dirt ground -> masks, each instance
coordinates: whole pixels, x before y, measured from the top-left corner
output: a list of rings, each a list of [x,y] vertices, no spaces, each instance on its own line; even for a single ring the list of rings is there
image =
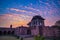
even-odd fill
[[[21,40],[21,39],[16,37],[10,36],[0,36],[0,40]],[[34,38],[32,37],[28,37],[30,38],[23,38],[23,40],[34,40]]]

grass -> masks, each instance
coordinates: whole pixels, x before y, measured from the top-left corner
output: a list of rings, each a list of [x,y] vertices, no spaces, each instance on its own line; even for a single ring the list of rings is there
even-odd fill
[[[20,38],[18,39],[17,37],[11,36],[0,36],[0,40],[20,40]]]

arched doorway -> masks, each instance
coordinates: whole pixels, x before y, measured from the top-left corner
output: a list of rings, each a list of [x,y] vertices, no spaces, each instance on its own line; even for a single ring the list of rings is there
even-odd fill
[[[31,34],[31,30],[27,30],[27,34],[30,35]]]
[[[2,31],[0,31],[0,35],[2,35]]]
[[[6,35],[8,33],[5,31],[4,30],[3,35]]]
[[[11,34],[14,35],[14,31],[12,31]]]
[[[39,26],[39,33],[41,37],[43,34],[43,28]]]
[[[11,31],[8,31],[8,35],[12,34],[11,33]]]

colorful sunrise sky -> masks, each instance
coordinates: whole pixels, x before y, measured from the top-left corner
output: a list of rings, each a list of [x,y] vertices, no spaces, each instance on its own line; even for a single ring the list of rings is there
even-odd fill
[[[12,23],[13,27],[17,27],[23,25],[23,26],[27,26],[27,23],[29,23],[33,16],[38,15],[43,16],[41,17],[45,18],[45,24],[46,26],[50,25],[48,26],[54,25],[54,23],[58,20],[60,20],[60,0],[0,0],[0,27],[9,27]]]

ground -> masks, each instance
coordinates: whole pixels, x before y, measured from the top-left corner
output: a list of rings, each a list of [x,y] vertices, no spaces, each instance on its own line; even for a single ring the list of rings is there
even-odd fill
[[[19,40],[21,39],[13,36],[0,36],[0,40]],[[28,38],[23,38],[23,40],[34,40],[34,38],[32,37]]]
[[[8,36],[0,36],[0,40],[21,40],[19,39],[21,38],[17,39],[17,37],[9,36]]]

